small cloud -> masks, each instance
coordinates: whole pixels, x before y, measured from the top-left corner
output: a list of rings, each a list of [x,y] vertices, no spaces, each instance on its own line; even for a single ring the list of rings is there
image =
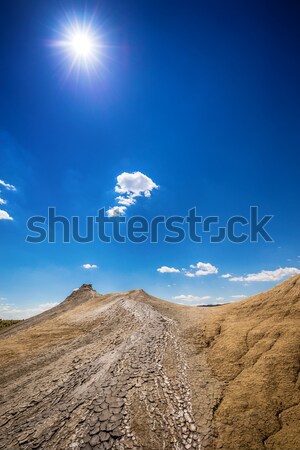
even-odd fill
[[[115,191],[121,194],[137,197],[135,196],[143,196],[150,197],[152,189],[158,189],[159,186],[150,178],[141,172],[137,171],[137,172],[130,173],[124,172],[117,177],[117,184],[115,188]]]
[[[47,310],[53,307],[58,305],[60,303],[56,302],[49,302],[41,304],[37,307],[42,310]]]
[[[231,297],[236,299],[240,299],[248,297],[247,296],[243,294],[238,294],[236,295],[232,295]]]
[[[127,207],[132,205],[136,203],[136,200],[132,197],[119,196],[115,198],[120,205],[123,205]]]
[[[172,297],[173,300],[192,301],[201,301],[211,299],[211,296],[196,296],[188,294],[189,295],[180,295]]]
[[[218,273],[218,268],[209,263],[199,262],[195,265],[190,264],[190,269],[191,267],[192,271],[187,271],[185,272],[185,276],[190,277],[196,277],[205,276],[210,274],[214,274]]]
[[[16,190],[15,186],[12,185],[3,181],[4,180],[0,180],[0,185],[1,185],[7,189],[7,190],[16,191]]]
[[[197,277],[204,276],[211,274],[215,274],[218,273],[218,268],[209,263],[199,262],[195,265],[191,264],[189,269],[183,268],[180,270],[176,268],[172,267],[163,266],[156,270],[162,273],[171,272],[182,273],[187,277],[193,278]]]
[[[7,212],[1,209],[0,210],[0,220],[8,220],[12,221],[13,219]]]
[[[225,274],[223,274],[222,273],[221,278],[226,278],[224,279],[229,278],[230,278],[233,276],[229,273]]]
[[[88,269],[97,269],[98,267],[97,265],[93,264],[92,264],[86,263],[88,264],[84,264],[83,263],[82,268],[90,270]]]
[[[279,281],[286,277],[292,276],[300,273],[299,269],[292,267],[284,267],[286,268],[281,268],[271,271],[263,270],[257,273],[251,273],[241,277],[233,277],[228,280],[234,282],[244,281],[249,282],[270,282]]]
[[[137,197],[143,196],[147,198],[151,197],[151,194],[154,189],[158,189],[159,187],[151,178],[144,174],[139,171],[130,173],[124,172],[117,176],[117,183],[115,187],[115,192],[122,195],[116,196],[116,201],[120,207],[116,206],[108,210],[107,213],[110,217],[124,215],[128,207],[134,205],[136,202]]]
[[[194,278],[195,276],[195,274],[187,271],[186,273],[185,271],[184,275],[187,277]]]
[[[181,272],[177,269],[173,267],[163,266],[157,269],[157,271],[161,273],[178,273]]]
[[[126,209],[128,209],[124,206],[114,206],[106,211],[108,217],[116,217],[125,215]]]
[[[7,211],[0,209],[0,220],[8,220],[12,221],[13,219]],[[0,186],[2,186],[7,190],[16,191],[16,190],[15,186],[12,185],[3,181],[4,180],[0,180]],[[4,205],[8,203],[7,202],[5,199],[1,198],[0,199],[0,205]]]
[[[225,300],[225,298],[221,296],[219,297],[217,297],[216,300],[219,301]]]

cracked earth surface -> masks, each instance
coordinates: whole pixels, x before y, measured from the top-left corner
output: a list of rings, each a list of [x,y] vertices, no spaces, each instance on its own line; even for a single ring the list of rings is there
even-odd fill
[[[38,355],[35,360],[26,362],[27,371],[16,379],[13,385],[9,381],[15,369],[5,375],[6,382],[2,395],[3,402],[0,409],[2,433],[0,439],[0,449],[97,449],[200,449],[199,435],[193,416],[190,388],[186,376],[186,362],[179,344],[176,323],[158,312],[152,306],[133,300],[128,296],[118,298],[98,309],[97,325],[93,328],[91,336],[82,335],[62,350],[56,347],[49,349],[47,355]],[[80,318],[81,323],[92,320],[86,311]],[[172,358],[172,373],[168,373],[168,363],[163,362]],[[147,428],[140,424],[148,424]]]

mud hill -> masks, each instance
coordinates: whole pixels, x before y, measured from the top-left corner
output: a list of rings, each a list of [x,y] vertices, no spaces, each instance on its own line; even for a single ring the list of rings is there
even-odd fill
[[[300,364],[300,276],[295,276],[269,291],[236,303],[213,308],[187,307],[167,302],[150,296],[142,290],[102,295],[93,290],[91,285],[84,285],[55,308],[0,332],[0,356],[1,360],[0,387],[0,450],[34,449],[57,450],[74,449],[197,450],[299,450],[300,388],[299,368]]]

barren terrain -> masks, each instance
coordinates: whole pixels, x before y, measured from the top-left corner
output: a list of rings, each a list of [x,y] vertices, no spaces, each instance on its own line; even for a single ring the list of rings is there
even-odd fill
[[[0,354],[2,370],[0,374],[0,450],[37,449],[57,450],[72,449],[95,449],[176,450],[191,449],[216,450],[299,450],[300,390],[300,276],[296,276],[266,292],[233,304],[210,308],[181,306],[151,297],[143,289],[114,294],[100,295],[89,285],[84,285],[56,307],[40,315],[3,330],[0,335]]]

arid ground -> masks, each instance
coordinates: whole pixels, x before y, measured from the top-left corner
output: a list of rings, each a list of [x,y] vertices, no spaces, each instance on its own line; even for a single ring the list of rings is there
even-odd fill
[[[73,449],[98,450],[102,449],[169,450],[197,449],[208,450],[300,450],[300,276],[295,276],[266,292],[236,303],[213,308],[181,306],[155,298],[140,290],[103,295],[99,294],[89,285],[84,285],[53,309],[3,330],[0,335],[0,450],[34,449],[57,450]]]

